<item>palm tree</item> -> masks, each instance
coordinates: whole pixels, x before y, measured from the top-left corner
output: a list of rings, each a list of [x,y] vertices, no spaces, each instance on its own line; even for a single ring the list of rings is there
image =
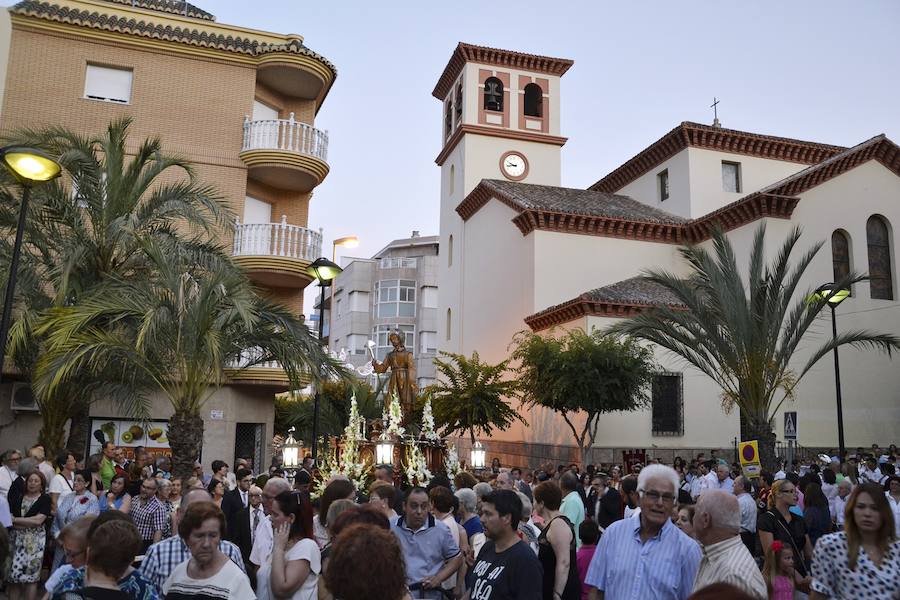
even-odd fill
[[[116,364],[132,393],[145,398],[152,392],[162,392],[174,410],[168,429],[175,475],[189,475],[200,453],[203,437],[203,421],[199,413],[204,404],[225,381],[224,371],[229,362],[243,368],[275,359],[280,362],[293,386],[300,388],[306,375],[317,381],[343,371],[329,358],[305,325],[285,308],[260,297],[236,266],[212,269],[170,261],[168,244],[145,243],[142,253],[150,259],[149,271],[155,275],[145,280],[110,279],[74,305],[51,309],[36,330],[46,338],[47,350],[37,363],[35,386],[39,393],[53,396],[57,388],[85,373],[104,373]]]
[[[182,159],[164,154],[160,140],[152,137],[139,144],[129,158],[128,131],[132,120],[122,119],[111,123],[103,136],[82,136],[61,127],[21,130],[3,141],[40,148],[59,158],[67,177],[34,189],[30,207],[16,298],[15,322],[10,333],[10,354],[23,374],[33,379],[35,365],[44,351],[44,341],[34,333],[46,310],[72,305],[112,278],[123,281],[146,278],[152,266],[142,251],[146,240],[168,243],[171,260],[194,261],[212,268],[224,258],[210,243],[216,232],[227,232],[233,221],[225,205],[213,188],[197,181],[192,167]],[[49,451],[62,447],[65,422],[72,417],[68,447],[80,450],[86,445],[88,405],[92,399],[108,392],[115,378],[85,372],[69,386],[57,385],[52,398],[34,390],[44,423],[39,438]],[[19,205],[10,179],[0,180],[0,227],[12,232]],[[6,235],[0,247],[0,270],[7,271],[11,235]],[[128,401],[132,396],[122,393],[123,411],[140,417],[145,407]]]
[[[351,399],[355,394],[359,414],[369,422],[382,418],[383,405],[369,385],[361,381],[351,382],[342,380],[325,382],[321,387],[320,409],[318,431],[319,437],[341,436],[349,420]],[[311,396],[292,394],[280,397],[276,401],[275,434],[286,435],[290,427],[295,427],[294,437],[301,440],[312,441],[312,426],[314,415],[314,403]]]
[[[684,307],[660,306],[614,325],[609,331],[650,341],[672,352],[708,376],[721,388],[724,408],[738,407],[741,413],[743,439],[758,439],[763,468],[773,468],[775,461],[773,420],[783,403],[793,398],[798,384],[814,365],[836,347],[845,345],[882,350],[889,354],[900,347],[900,337],[868,331],[847,331],[817,348],[799,370],[791,366],[792,359],[805,335],[825,305],[821,299],[810,300],[810,290],[794,297],[807,268],[824,243],[818,242],[802,255],[796,265],[791,266],[791,255],[801,235],[799,226],[792,230],[770,264],[765,264],[765,223],[756,230],[751,250],[748,282],[745,287],[730,240],[721,230],[713,233],[713,253],[699,246],[682,247],[679,252],[691,267],[691,274],[684,278],[658,269],[646,273],[646,279],[663,287],[676,297]],[[855,273],[851,273],[835,284],[842,289],[866,278]]]
[[[444,435],[469,433],[471,442],[474,446],[476,430],[488,437],[495,427],[505,431],[516,419],[527,424],[523,417],[505,402],[504,397],[514,397],[518,391],[518,382],[507,378],[509,360],[493,365],[481,361],[476,351],[470,359],[460,354],[440,352],[450,360],[434,359],[434,363],[441,377],[439,382],[426,388],[425,393],[431,397],[436,428],[443,430]]]

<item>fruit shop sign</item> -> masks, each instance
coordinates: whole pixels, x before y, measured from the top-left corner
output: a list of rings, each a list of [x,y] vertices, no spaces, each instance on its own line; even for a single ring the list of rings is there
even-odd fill
[[[132,458],[134,447],[142,446],[155,456],[172,454],[168,440],[167,421],[151,421],[143,422],[131,420],[94,418],[91,422],[91,434],[89,452],[92,454],[100,452],[103,442],[112,441],[116,446],[124,449],[127,458]]]

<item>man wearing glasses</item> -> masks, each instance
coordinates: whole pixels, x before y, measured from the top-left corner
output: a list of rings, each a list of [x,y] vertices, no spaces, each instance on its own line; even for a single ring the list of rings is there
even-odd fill
[[[672,509],[677,497],[679,476],[671,467],[655,464],[641,469],[638,479],[641,512],[636,518],[615,521],[605,532],[590,564],[584,583],[592,587],[589,597],[594,600],[639,600],[651,598],[659,600],[684,600],[691,594],[701,558],[700,546],[671,522]]]
[[[0,462],[2,462],[2,466],[0,466],[0,495],[7,498],[10,487],[17,477],[17,472],[21,458],[21,454],[18,450],[12,449],[4,452],[0,457]]]

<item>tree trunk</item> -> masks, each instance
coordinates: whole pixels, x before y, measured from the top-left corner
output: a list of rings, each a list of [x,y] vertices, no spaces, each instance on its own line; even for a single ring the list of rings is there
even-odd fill
[[[172,460],[173,476],[178,477],[189,477],[193,474],[194,464],[199,458],[203,438],[204,426],[202,418],[196,412],[192,413],[178,410],[169,420],[168,431],[168,436],[172,454]]]
[[[65,447],[70,451],[80,455],[85,452],[87,447],[90,423],[89,412],[89,403],[82,401],[78,401],[72,404],[70,415],[71,420],[68,437]]]
[[[38,436],[38,443],[44,446],[46,458],[47,456],[51,461],[64,446],[65,430],[65,425],[69,417],[66,410],[60,410],[60,407],[46,406],[41,406],[41,414],[42,424]],[[83,452],[83,446],[79,453]]]
[[[749,438],[745,439],[750,440],[757,439],[759,451],[759,457],[762,469],[774,474],[777,470],[775,443],[777,435],[773,432],[769,423],[759,423],[757,422],[753,428]]]

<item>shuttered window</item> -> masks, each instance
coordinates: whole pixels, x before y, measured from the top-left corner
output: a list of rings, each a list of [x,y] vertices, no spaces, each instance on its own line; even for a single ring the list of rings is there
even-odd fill
[[[133,70],[127,69],[115,68],[88,64],[86,72],[84,96],[90,99],[125,104],[130,104],[133,79]]]

